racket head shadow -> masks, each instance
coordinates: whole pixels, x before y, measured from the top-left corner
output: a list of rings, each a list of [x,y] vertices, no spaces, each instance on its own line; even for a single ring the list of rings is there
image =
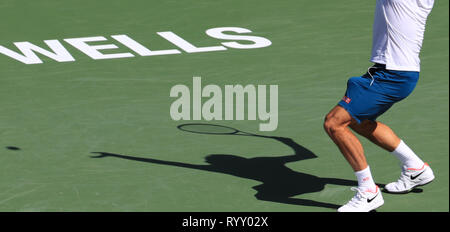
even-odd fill
[[[186,124],[182,124],[176,127],[179,129],[187,132],[200,134],[217,135],[229,135],[236,134],[241,131],[234,128],[220,125],[203,123],[190,123]]]

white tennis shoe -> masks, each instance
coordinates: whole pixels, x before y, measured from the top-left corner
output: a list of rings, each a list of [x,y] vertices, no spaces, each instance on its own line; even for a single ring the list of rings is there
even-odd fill
[[[410,191],[415,187],[424,185],[429,183],[434,180],[435,177],[433,172],[429,165],[425,163],[422,168],[418,169],[402,167],[402,172],[399,179],[395,182],[390,183],[385,186],[385,191],[392,193],[406,193]]]
[[[378,187],[377,185],[375,191],[365,190],[359,189],[361,188],[352,187],[351,190],[356,192],[355,196],[346,204],[339,208],[337,212],[369,212],[379,207],[384,204],[384,201],[381,192]]]

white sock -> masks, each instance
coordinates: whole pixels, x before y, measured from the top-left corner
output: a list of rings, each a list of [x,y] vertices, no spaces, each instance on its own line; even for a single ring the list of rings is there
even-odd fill
[[[420,169],[424,164],[424,163],[402,140],[401,141],[397,148],[392,152],[390,153],[392,154],[398,158],[402,164],[408,168],[413,168]]]
[[[370,190],[374,191],[376,190],[376,186],[375,181],[374,183],[371,173],[369,165],[368,167],[362,170],[355,172],[358,182],[358,187],[365,190]]]

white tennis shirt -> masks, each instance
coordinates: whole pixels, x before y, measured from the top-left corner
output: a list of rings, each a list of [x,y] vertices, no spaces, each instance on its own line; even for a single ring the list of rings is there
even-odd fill
[[[371,61],[376,63],[385,64],[387,69],[391,70],[408,71],[420,71],[420,60],[419,55],[422,45],[425,30],[426,20],[433,7],[434,0],[377,0],[373,28],[373,39]]]

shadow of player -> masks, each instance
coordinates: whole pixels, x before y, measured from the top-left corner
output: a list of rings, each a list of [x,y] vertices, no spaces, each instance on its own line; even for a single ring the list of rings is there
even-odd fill
[[[224,154],[212,154],[205,157],[206,164],[201,165],[139,157],[105,152],[93,152],[97,156],[90,156],[93,158],[98,158],[111,157],[156,164],[187,168],[226,174],[242,178],[250,179],[262,182],[262,184],[253,187],[257,192],[255,197],[260,200],[289,204],[337,209],[339,205],[311,200],[297,198],[296,196],[307,193],[319,192],[323,190],[326,184],[330,184],[348,186],[357,186],[357,181],[333,178],[323,178],[305,173],[294,171],[284,165],[290,162],[294,162],[318,157],[310,151],[289,138],[284,137],[266,136],[252,134],[248,134],[244,136],[254,136],[264,138],[273,139],[282,143],[290,147],[295,153],[291,155],[272,157],[262,157],[246,158],[234,155]]]

